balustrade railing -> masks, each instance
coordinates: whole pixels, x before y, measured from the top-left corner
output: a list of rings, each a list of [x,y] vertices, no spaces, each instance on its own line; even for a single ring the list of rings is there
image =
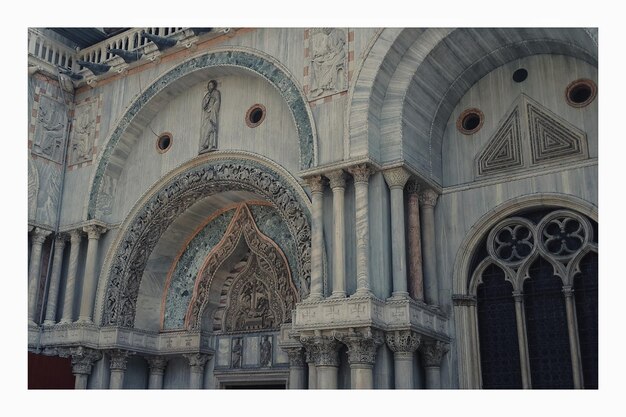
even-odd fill
[[[50,66],[53,70],[60,66],[74,70],[78,70],[78,66],[75,62],[76,51],[68,46],[63,44],[48,37],[37,29],[29,28],[28,33],[28,51],[29,55]]]

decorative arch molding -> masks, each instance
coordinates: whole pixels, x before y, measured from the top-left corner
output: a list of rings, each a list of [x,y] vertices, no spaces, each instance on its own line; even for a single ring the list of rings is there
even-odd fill
[[[115,128],[109,137],[100,154],[90,183],[91,187],[86,208],[86,219],[93,219],[97,217],[97,209],[104,178],[111,170],[110,165],[115,164],[115,171],[119,171],[127,156],[124,150],[116,151],[120,143],[133,140],[137,132],[144,129],[145,120],[151,120],[162,107],[168,92],[179,84],[183,85],[186,78],[199,71],[219,67],[234,67],[249,71],[265,79],[278,90],[290,109],[297,130],[300,149],[300,166],[303,170],[317,165],[317,153],[316,134],[313,117],[302,90],[288,70],[275,59],[259,51],[241,47],[224,49],[218,49],[183,62],[165,73],[144,90],[129,106],[117,123]]]
[[[348,124],[348,136],[350,157],[367,155],[382,164],[401,159],[428,178],[441,182],[443,136],[448,119],[455,106],[471,86],[492,70],[513,60],[536,54],[560,54],[575,57],[597,67],[597,43],[591,29],[533,28],[513,29],[499,28],[467,29],[453,29],[402,30],[398,29],[383,30],[370,48],[351,91]],[[417,149],[429,149],[418,153]],[[381,149],[382,140],[386,145]]]
[[[230,256],[243,238],[252,254],[260,259],[259,265],[268,272],[269,282],[268,307],[273,313],[277,325],[290,320],[291,312],[298,300],[297,292],[292,282],[287,260],[278,246],[258,229],[247,205],[243,203],[239,207],[223,237],[216,247],[208,255],[196,279],[192,298],[185,317],[185,327],[189,330],[200,330],[203,313],[211,301],[211,294],[219,295],[221,288],[212,288],[215,281],[215,276],[220,267]],[[229,311],[239,309],[229,304],[225,313],[225,317],[229,315]],[[236,279],[233,285],[235,290],[242,290],[236,286],[241,281]]]
[[[468,292],[467,277],[474,250],[480,242],[498,223],[519,211],[535,207],[551,207],[568,209],[586,216],[597,222],[598,218],[598,209],[594,204],[571,195],[556,193],[542,193],[517,197],[503,203],[483,215],[468,232],[460,246],[455,260],[453,276],[453,290],[456,295],[472,295]]]
[[[216,152],[202,155],[169,173],[149,190],[136,204],[120,228],[120,232],[113,243],[103,266],[105,276],[99,289],[98,305],[96,309],[102,315],[97,319],[104,325],[114,325],[124,327],[134,327],[136,304],[143,272],[151,253],[163,233],[177,217],[199,200],[223,191],[240,190],[253,192],[272,203],[288,226],[297,248],[298,262],[298,274],[302,283],[306,283],[304,294],[308,294],[310,282],[310,210],[308,198],[296,181],[288,172],[265,158],[244,152]]]

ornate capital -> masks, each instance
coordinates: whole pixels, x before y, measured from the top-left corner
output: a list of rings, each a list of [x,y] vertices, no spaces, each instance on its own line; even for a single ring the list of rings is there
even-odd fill
[[[192,372],[200,373],[204,371],[204,367],[206,363],[211,357],[213,355],[197,353],[191,354],[182,354],[188,361],[191,368]]]
[[[439,367],[441,363],[442,358],[449,350],[448,344],[440,341],[430,341],[423,344],[420,350],[424,363],[424,367]]]
[[[100,235],[106,232],[108,230],[102,226],[94,225],[83,226],[83,231],[87,233],[88,237],[88,239],[99,239]]]
[[[110,370],[126,370],[127,362],[128,357],[133,353],[129,352],[130,351],[115,349],[117,350],[112,350],[107,352],[110,358]]]
[[[390,189],[403,189],[407,181],[411,176],[411,174],[407,170],[402,167],[398,167],[383,171],[383,175]]]
[[[512,294],[515,301],[516,302],[522,302],[523,300],[523,293],[522,293],[519,291],[514,291]]]
[[[323,193],[326,181],[321,175],[317,175],[317,176],[310,177],[306,179],[306,182],[309,187],[310,188],[312,193]]]
[[[102,358],[102,353],[99,351],[81,346],[70,348],[69,355],[71,356],[72,370],[73,374],[91,374],[93,363]]]
[[[564,295],[566,298],[570,298],[573,296],[574,292],[574,291],[573,287],[569,285],[565,285],[564,287],[563,285],[562,291]]]
[[[357,332],[345,334],[339,334],[334,336],[340,341],[348,347],[348,360],[350,364],[361,364],[374,365],[376,354],[379,346],[383,344],[383,338],[377,334],[372,335],[369,331],[365,334]]]
[[[339,170],[332,171],[324,175],[329,179],[331,189],[341,188],[345,188],[346,180],[346,173],[341,169],[337,169]]]
[[[281,349],[288,353],[290,367],[304,367],[306,363],[303,353],[303,347],[286,347]]]
[[[472,306],[476,306],[477,301],[475,296],[459,294],[456,294],[452,296],[453,305],[456,306],[465,306],[463,307]]]
[[[368,164],[359,164],[348,168],[348,172],[353,176],[355,183],[368,183],[369,177],[374,171]]]
[[[43,244],[45,240],[52,232],[38,227],[37,226],[34,230],[32,238],[33,245],[35,243],[39,244]]]
[[[421,337],[416,333],[412,331],[408,330],[403,330],[399,331],[398,330],[386,333],[386,340],[387,344],[391,350],[395,353],[400,352],[407,353],[411,353],[415,351],[419,346],[421,341]]]
[[[68,239],[68,235],[64,233],[58,233],[55,237],[55,245],[58,249],[62,250],[65,246]]]
[[[163,374],[168,362],[168,358],[161,356],[149,356],[145,358],[148,363],[150,370],[151,374]]]
[[[429,188],[425,188],[420,194],[419,197],[420,205],[423,206],[435,207],[437,201],[438,195],[435,191]]]
[[[418,195],[421,188],[421,187],[420,183],[414,178],[410,178],[412,179],[409,179],[406,185],[407,193],[410,195]]]
[[[330,366],[339,367],[339,360],[338,353],[339,343],[335,338],[326,336],[301,336],[301,341],[310,352],[311,358],[315,363],[316,366]]]
[[[80,244],[82,237],[82,231],[79,229],[75,229],[68,232],[68,233],[70,237],[70,241],[71,245],[76,245]]]

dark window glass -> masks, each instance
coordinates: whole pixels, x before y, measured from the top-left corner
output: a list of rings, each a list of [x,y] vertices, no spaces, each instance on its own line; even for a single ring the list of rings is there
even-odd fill
[[[598,389],[598,265],[597,254],[593,253],[589,253],[581,260],[580,267],[581,273],[577,274],[574,280],[574,293],[579,336],[580,347],[583,371],[584,388]]]

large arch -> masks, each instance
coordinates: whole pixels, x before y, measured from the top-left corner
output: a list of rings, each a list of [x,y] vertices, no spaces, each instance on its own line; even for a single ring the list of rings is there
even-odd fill
[[[560,54],[575,57],[597,66],[597,41],[593,31],[582,29],[544,28],[521,28],[471,29],[386,29],[379,34],[358,72],[351,100],[348,127],[350,157],[367,155],[383,164],[402,160],[428,179],[440,184],[442,168],[441,159],[443,135],[449,117],[459,99],[481,78],[494,69],[513,60],[536,54]]]
[[[304,191],[293,177],[278,165],[263,157],[245,152],[216,152],[202,155],[172,171],[151,188],[136,204],[121,226],[120,230],[107,255],[103,268],[103,275],[98,291],[97,320],[103,325],[115,325],[125,327],[134,327],[136,304],[144,269],[152,251],[162,235],[173,221],[195,203],[216,193],[235,190],[252,192],[272,203],[286,223],[296,243],[298,259],[298,274],[310,284],[310,203]]]
[[[252,72],[266,80],[278,90],[290,109],[297,130],[300,149],[300,169],[307,169],[317,164],[317,152],[316,135],[313,118],[301,88],[286,68],[272,57],[259,51],[241,47],[225,49],[217,49],[183,62],[165,73],[144,90],[128,107],[107,140],[99,157],[92,177],[85,215],[87,219],[97,218],[97,205],[101,192],[104,176],[121,172],[133,142],[137,139],[137,134],[145,129],[150,120],[160,111],[173,96],[177,95],[199,81],[206,71],[227,68]]]

